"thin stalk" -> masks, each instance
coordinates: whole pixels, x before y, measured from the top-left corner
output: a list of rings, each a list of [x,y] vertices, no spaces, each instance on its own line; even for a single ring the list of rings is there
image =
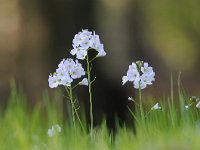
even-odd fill
[[[91,127],[90,125],[91,136],[93,133],[93,111],[92,96],[91,81],[91,74],[90,73],[91,71],[89,58],[88,54],[86,59],[87,63],[87,68],[88,82],[89,97],[90,107],[90,113]]]
[[[79,83],[74,86],[70,88],[72,88],[72,90],[78,86],[79,85],[81,85]]]
[[[75,125],[75,118],[74,113],[75,113],[77,118],[84,133],[86,133],[85,129],[80,118],[74,103],[73,99],[70,99],[74,97],[73,96],[72,92],[73,88],[71,87],[69,87],[69,90],[66,86],[66,90],[69,97],[68,97],[70,101],[72,108],[72,118],[74,118],[73,121],[74,127]]]
[[[75,109],[73,106],[74,105],[72,92],[72,88],[70,86],[69,88],[69,96],[70,102],[72,106],[72,119],[74,127],[75,129],[76,127],[76,122],[74,114],[76,113],[74,113]]]
[[[91,63],[98,57],[96,56],[90,60],[89,63]]]
[[[145,115],[145,118],[147,118],[147,117],[150,113],[152,111],[152,107]]]
[[[143,108],[142,99],[141,88],[139,88],[139,98],[140,112],[142,120],[143,122],[144,120],[144,115]]]
[[[140,109],[140,113],[142,120],[143,122],[144,120],[144,114],[142,100],[141,87],[141,81],[139,81],[139,101]],[[142,61],[137,61],[136,63],[139,71],[141,74],[141,65],[144,63]]]
[[[137,122],[139,122],[137,118],[131,109],[127,106],[128,109],[131,114]]]

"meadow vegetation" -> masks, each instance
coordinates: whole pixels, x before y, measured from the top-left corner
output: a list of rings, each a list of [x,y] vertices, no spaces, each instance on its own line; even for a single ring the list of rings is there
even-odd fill
[[[183,92],[179,92],[179,98],[176,99],[171,95],[165,99],[161,99],[160,104],[161,109],[154,109],[150,107],[149,111],[144,111],[146,114],[145,119],[142,119],[138,109],[134,112],[129,112],[133,114],[133,126],[131,127],[121,126],[123,127],[118,126],[115,135],[106,128],[106,120],[98,127],[94,127],[93,135],[90,134],[90,127],[87,127],[83,117],[81,118],[86,132],[84,132],[77,121],[75,129],[71,119],[67,118],[63,113],[62,108],[58,109],[58,105],[62,100],[62,96],[58,96],[50,100],[47,92],[44,92],[44,98],[33,108],[31,112],[28,109],[26,96],[20,89],[18,91],[13,81],[9,102],[5,111],[0,114],[0,149],[5,150],[17,149],[21,150],[25,150],[29,149],[34,150],[47,149],[58,150],[90,150],[88,149],[95,150],[127,150],[132,149],[141,150],[145,149],[152,150],[168,149],[176,150],[174,149],[189,150],[198,150],[200,146],[199,140],[200,136],[200,114],[199,110],[196,106],[199,100],[197,97],[188,98]],[[61,132],[57,132],[52,136],[48,136],[48,129],[54,125],[57,124],[61,127]],[[184,106],[189,105],[189,108]]]

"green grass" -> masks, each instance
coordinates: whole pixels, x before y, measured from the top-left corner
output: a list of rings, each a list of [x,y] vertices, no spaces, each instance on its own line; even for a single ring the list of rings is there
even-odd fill
[[[0,113],[0,149],[5,150],[47,150],[124,150],[190,150],[200,150],[200,119],[199,110],[195,108],[195,105],[188,110],[185,109],[186,96],[180,92],[177,100],[174,98],[173,94],[168,98],[161,100],[162,110],[152,110],[142,121],[141,116],[136,114],[137,121],[133,119],[135,123],[136,132],[134,132],[134,128],[122,127],[118,127],[116,135],[110,134],[105,124],[106,120],[100,127],[94,129],[92,137],[89,132],[85,133],[78,125],[78,121],[76,128],[74,128],[72,122],[63,115],[62,107],[60,107],[61,103],[61,96],[59,101],[59,97],[50,100],[47,93],[44,94],[44,98],[30,111],[27,106],[27,100],[22,92],[17,90],[13,83],[8,105],[4,113]],[[47,134],[47,130],[54,124],[59,124],[62,128],[62,132],[50,138]],[[174,101],[180,102],[175,104]]]

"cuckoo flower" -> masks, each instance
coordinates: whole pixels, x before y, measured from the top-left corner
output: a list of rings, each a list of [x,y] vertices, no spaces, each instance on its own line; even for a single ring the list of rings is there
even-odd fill
[[[139,61],[135,63],[133,62],[130,66],[129,64],[129,68],[127,72],[127,75],[122,77],[122,85],[123,85],[127,82],[129,81],[133,83],[134,87],[134,88],[139,89],[143,89],[147,87],[147,85],[151,85],[153,80],[154,82],[155,80],[155,74],[152,67],[149,66],[148,63],[140,61]]]
[[[95,32],[91,32],[86,29],[84,30],[83,28],[83,30],[75,35],[73,40],[72,43],[73,48],[70,53],[73,55],[75,55],[77,59],[84,60],[86,60],[87,68],[87,78],[83,79],[80,83],[79,81],[79,85],[84,85],[88,86],[89,97],[90,105],[90,111],[91,129],[91,134],[92,136],[93,128],[93,113],[92,94],[92,88],[91,86],[94,81],[95,81],[95,77],[92,81],[91,78],[92,63],[96,58],[100,57],[104,57],[106,54],[105,49],[104,51],[104,46],[101,42],[99,36]],[[96,56],[95,56],[92,58],[89,57],[88,52],[90,51],[93,50],[97,52]],[[56,86],[56,84],[52,84],[52,86]]]
[[[58,69],[57,67],[56,72],[50,75],[49,76],[49,80],[48,78],[49,85],[51,88],[55,88],[59,86],[60,85],[67,86],[71,86],[71,84],[75,79],[80,78],[84,75],[85,75],[85,72],[82,66],[78,61],[79,60],[74,61],[73,59],[69,58],[67,60],[63,59],[58,66]]]
[[[161,105],[160,107],[159,103],[157,103],[150,109],[152,110],[156,110],[161,109]]]
[[[105,50],[104,52],[104,47],[102,43],[100,41],[99,35],[95,34],[95,32],[91,32],[87,30],[82,30],[82,31],[75,35],[73,41],[73,45],[72,43],[73,49],[72,48],[71,53],[72,55],[76,55],[76,58],[79,59],[84,60],[86,58],[88,50],[91,49],[93,49],[97,51],[99,53],[95,56],[98,57],[104,57],[106,54]]]

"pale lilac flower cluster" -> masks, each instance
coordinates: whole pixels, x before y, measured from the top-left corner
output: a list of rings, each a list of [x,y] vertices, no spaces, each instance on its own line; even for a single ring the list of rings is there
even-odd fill
[[[98,52],[97,57],[104,57],[106,54],[105,50],[104,52],[104,47],[102,43],[100,42],[99,35],[95,34],[95,32],[93,32],[93,33],[87,30],[83,30],[77,34],[76,34],[73,40],[73,50],[72,48],[71,53],[72,55],[76,55],[76,58],[79,59],[84,60],[86,58],[88,50],[90,49],[94,49]]]
[[[147,85],[151,85],[153,80],[154,82],[155,80],[155,74],[152,67],[148,66],[148,63],[144,62],[144,63],[140,61],[140,62],[136,63],[138,62],[134,63],[134,61],[130,66],[129,64],[129,68],[127,74],[127,75],[122,77],[122,85],[123,85],[127,82],[129,82],[127,81],[133,82],[134,88],[139,89],[143,89],[147,87]]]
[[[60,133],[61,131],[61,127],[57,124],[55,125],[54,125],[49,129],[48,129],[47,133],[49,137],[51,137],[55,135],[56,133]]]
[[[63,59],[58,66],[58,69],[57,67],[56,72],[50,75],[49,76],[49,80],[48,78],[49,85],[51,88],[55,88],[59,86],[60,85],[66,86],[70,86],[74,79],[81,78],[84,74],[85,76],[85,72],[82,66],[78,61],[78,60],[73,61],[73,59],[69,58],[67,60]]]

